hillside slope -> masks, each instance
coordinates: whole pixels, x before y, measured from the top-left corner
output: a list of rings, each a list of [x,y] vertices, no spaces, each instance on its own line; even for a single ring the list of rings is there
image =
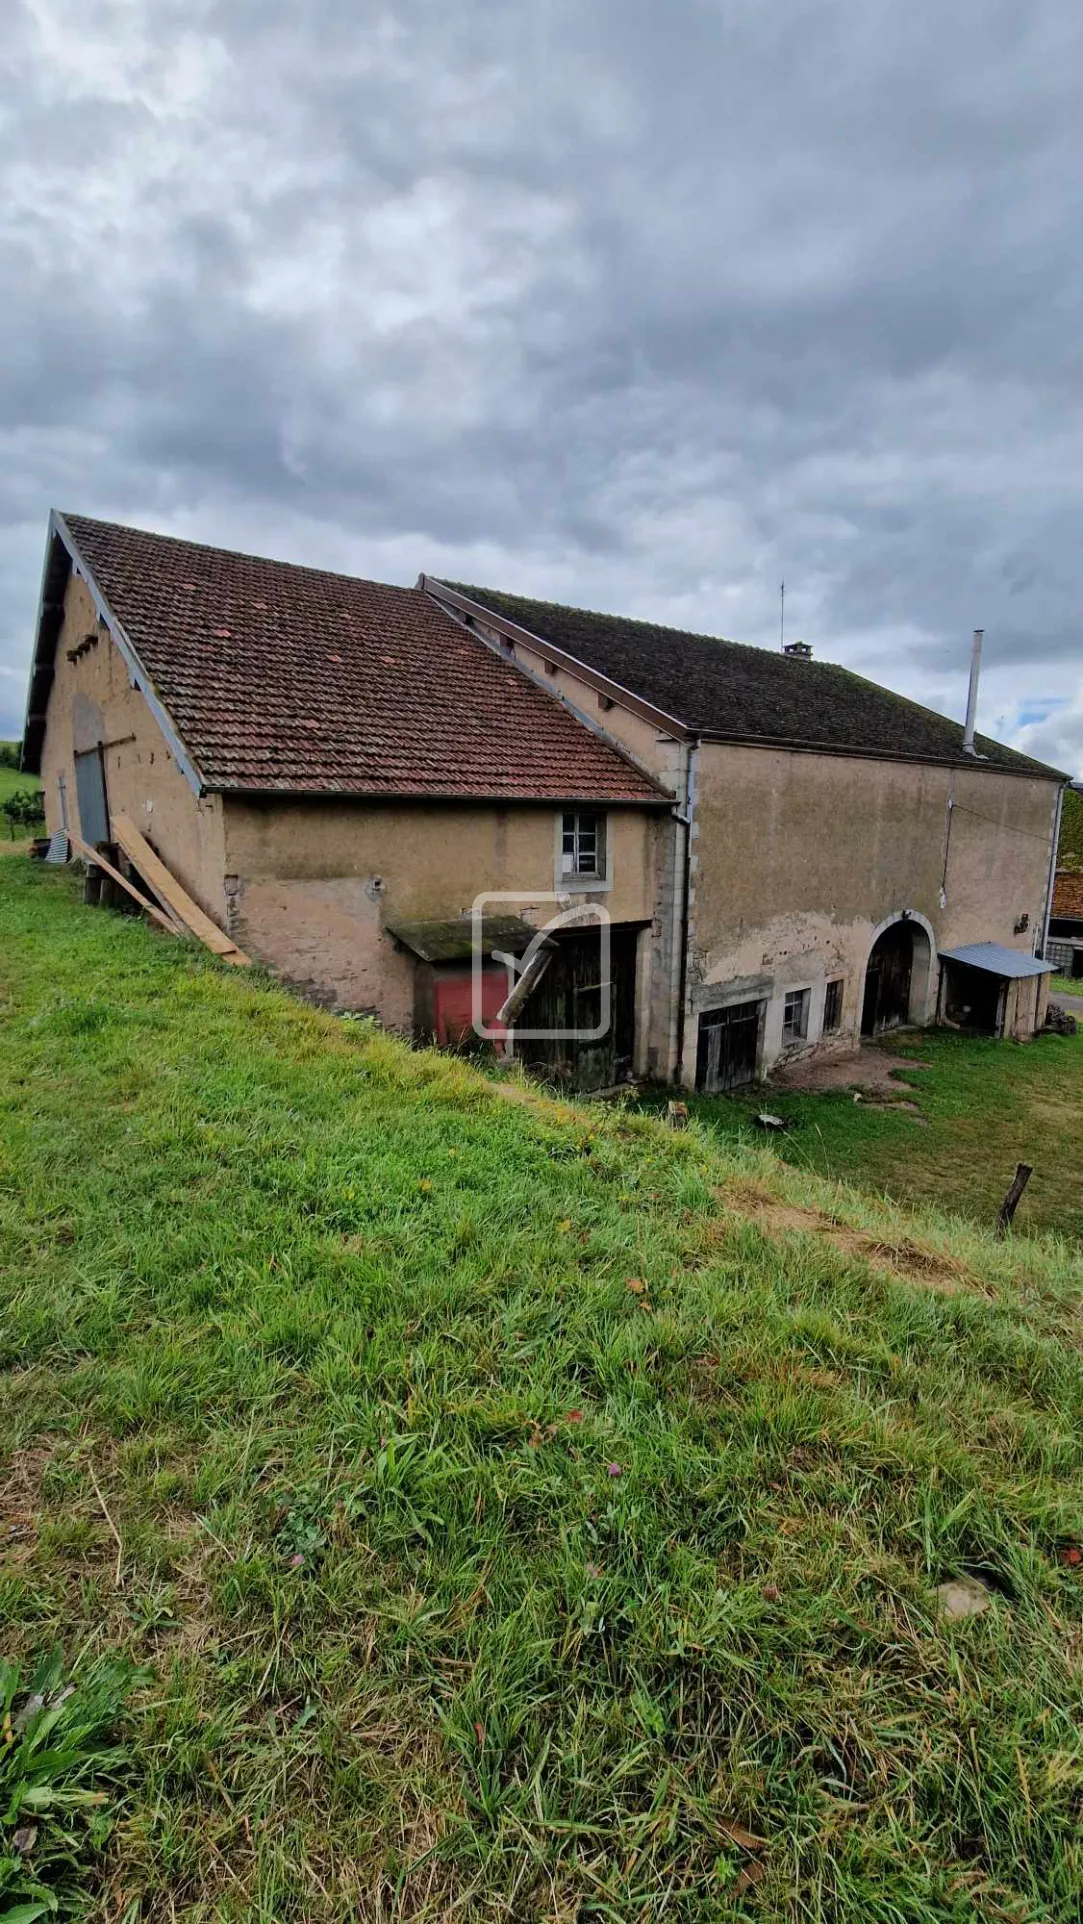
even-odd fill
[[[1079,1262],[1053,1242],[1004,1247],[649,1120],[548,1102],[322,1014],[126,919],[78,905],[70,878],[0,862],[0,1441],[4,1460],[0,1651],[26,1657],[60,1640],[69,1663],[121,1650],[154,1669],[127,1718],[135,1770],[114,1831],[87,1872],[90,1916],[136,1919],[782,1919],[809,1924],[1078,1919],[1083,1879],[1083,1584],[1070,1547],[1083,1539],[1083,1382]],[[993,1592],[984,1614],[951,1623],[938,1613],[937,1584],[977,1569]]]

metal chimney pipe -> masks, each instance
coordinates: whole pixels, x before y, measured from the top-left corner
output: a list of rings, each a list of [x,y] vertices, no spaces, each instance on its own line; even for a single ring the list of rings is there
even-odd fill
[[[966,716],[963,740],[963,751],[971,755],[975,755],[975,729],[981,658],[984,630],[977,627],[973,632],[973,643]]]

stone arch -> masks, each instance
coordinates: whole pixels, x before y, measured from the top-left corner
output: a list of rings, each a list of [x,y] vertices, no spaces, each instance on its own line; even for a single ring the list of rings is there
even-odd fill
[[[862,1033],[867,1035],[905,1024],[920,1026],[931,1022],[935,1014],[937,945],[934,932],[928,919],[917,910],[901,909],[884,918],[872,931],[862,994]]]

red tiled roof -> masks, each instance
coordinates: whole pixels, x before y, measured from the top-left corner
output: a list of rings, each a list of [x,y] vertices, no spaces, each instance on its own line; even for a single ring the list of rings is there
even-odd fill
[[[427,593],[253,557],[71,515],[63,520],[108,607],[119,621],[208,790],[260,791],[659,803],[665,795],[651,780],[578,721],[566,708],[439,609]]]
[[[1052,908],[1052,917],[1068,919],[1083,919],[1083,872],[1059,870],[1055,878]]]

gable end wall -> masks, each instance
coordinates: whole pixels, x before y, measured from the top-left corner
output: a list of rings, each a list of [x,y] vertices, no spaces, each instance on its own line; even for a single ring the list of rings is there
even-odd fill
[[[127,814],[190,893],[219,924],[225,916],[223,815],[221,797],[197,797],[176,761],[142,694],[131,685],[126,662],[99,617],[86,583],[73,572],[66,588],[64,619],[58,640],[55,674],[49,699],[40,767],[49,832],[61,827],[59,779],[65,777],[69,826],[79,833],[74,754],[103,744],[109,810]],[[69,650],[81,650],[75,662],[68,659]]]

